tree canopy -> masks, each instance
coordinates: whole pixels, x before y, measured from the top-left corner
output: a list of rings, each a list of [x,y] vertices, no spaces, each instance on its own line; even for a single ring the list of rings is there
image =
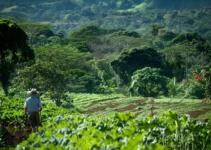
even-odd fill
[[[0,68],[0,81],[5,92],[6,95],[7,93],[7,87],[9,83],[9,80],[10,74],[14,69],[14,68],[17,63],[24,62],[34,58],[34,53],[32,49],[28,46],[28,38],[25,32],[15,23],[14,22],[7,19],[4,19],[0,20]]]
[[[116,73],[118,74],[123,82],[123,83],[128,84],[133,73],[134,72],[139,69],[141,69],[145,67],[163,68],[165,68],[165,64],[161,55],[154,49],[150,47],[143,47],[139,48],[133,48],[127,51],[122,52],[119,57],[119,58],[111,62],[111,65]]]
[[[165,95],[167,90],[166,87],[168,80],[168,78],[162,75],[161,70],[162,69],[157,68],[145,67],[145,68],[138,70],[133,73],[134,75],[130,78],[132,78],[131,86],[129,87],[129,91],[131,92],[135,92],[134,89],[136,89],[139,94],[145,96],[151,97],[155,97],[159,95],[160,94]]]

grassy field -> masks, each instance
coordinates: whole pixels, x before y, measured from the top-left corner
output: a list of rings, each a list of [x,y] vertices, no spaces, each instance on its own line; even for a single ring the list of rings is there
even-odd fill
[[[144,117],[153,116],[157,115],[158,116],[162,114],[164,112],[169,110],[174,111],[181,114],[187,114],[191,116],[191,118],[192,118],[203,121],[209,118],[211,118],[211,102],[202,103],[201,100],[197,99],[186,99],[172,98],[174,99],[168,98],[159,99],[140,97],[126,97],[122,95],[112,95],[108,96],[102,95],[96,95],[86,94],[88,95],[83,95],[83,97],[74,98],[74,105],[80,109],[84,114],[88,114],[96,116],[107,116],[112,115],[117,112],[133,112],[137,118]]]

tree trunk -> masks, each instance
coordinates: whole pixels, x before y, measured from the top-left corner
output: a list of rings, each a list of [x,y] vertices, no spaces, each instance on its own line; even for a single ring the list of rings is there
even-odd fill
[[[2,74],[2,87],[6,96],[8,96],[8,91],[9,79],[9,75]]]
[[[60,99],[56,99],[55,102],[56,106],[60,106],[61,104],[61,103]]]

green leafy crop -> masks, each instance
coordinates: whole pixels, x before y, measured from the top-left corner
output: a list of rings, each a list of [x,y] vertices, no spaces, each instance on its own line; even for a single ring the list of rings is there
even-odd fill
[[[124,114],[117,113],[113,116],[104,118],[98,118],[82,115],[60,115],[47,121],[43,128],[41,128],[39,132],[35,134],[31,134],[28,139],[16,147],[20,150],[27,149],[50,149],[51,147],[55,149],[72,149],[83,150],[94,149],[92,150],[100,149],[113,150],[111,149],[132,150],[138,149],[147,150],[187,149],[195,150],[200,149],[210,149],[211,147],[210,143],[211,139],[210,131],[211,127],[211,123],[204,123],[192,120],[191,120],[189,116],[181,116],[174,112],[169,111],[164,113],[161,117],[147,118],[143,118],[139,120],[134,120],[134,114],[129,112]]]

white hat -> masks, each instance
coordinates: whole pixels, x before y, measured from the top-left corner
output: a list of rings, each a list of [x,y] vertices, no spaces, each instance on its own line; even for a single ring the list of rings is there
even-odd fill
[[[34,88],[33,88],[29,91],[27,91],[27,94],[33,97],[38,97],[39,96],[39,92]]]

